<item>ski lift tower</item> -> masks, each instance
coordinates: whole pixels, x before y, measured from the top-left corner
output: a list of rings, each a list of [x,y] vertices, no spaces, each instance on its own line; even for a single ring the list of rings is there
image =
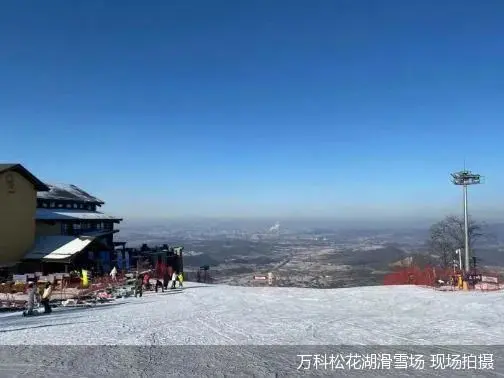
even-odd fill
[[[470,171],[465,170],[451,174],[452,178],[452,182],[456,185],[463,187],[463,197],[464,219],[465,248],[465,271],[468,273],[470,270],[469,232],[468,219],[468,206],[467,187],[470,185],[481,184],[481,176]]]

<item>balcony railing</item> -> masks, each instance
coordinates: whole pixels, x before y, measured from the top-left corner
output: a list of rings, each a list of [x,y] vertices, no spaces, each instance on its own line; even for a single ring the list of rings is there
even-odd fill
[[[110,232],[114,231],[114,227],[98,228],[94,227],[88,228],[67,228],[63,227],[62,229],[62,233],[63,235],[76,236],[81,236],[83,235],[96,233],[103,232]]]

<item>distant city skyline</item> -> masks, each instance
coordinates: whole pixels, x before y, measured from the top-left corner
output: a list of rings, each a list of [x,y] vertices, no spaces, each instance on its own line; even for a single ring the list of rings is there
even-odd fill
[[[461,213],[462,192],[450,183],[450,173],[466,167],[485,176],[485,183],[470,190],[469,212],[476,218],[500,218],[504,208],[502,161],[504,77],[502,48],[504,3],[462,0],[407,2],[395,0],[351,2],[346,0],[311,3],[299,0],[251,3],[219,0],[172,1],[72,2],[57,0],[47,3],[33,1],[0,3],[0,40],[5,58],[0,62],[0,123],[3,127],[0,161],[22,163],[44,181],[76,184],[107,202],[105,210],[126,218],[234,217],[307,218],[365,219],[377,221],[428,218]]]

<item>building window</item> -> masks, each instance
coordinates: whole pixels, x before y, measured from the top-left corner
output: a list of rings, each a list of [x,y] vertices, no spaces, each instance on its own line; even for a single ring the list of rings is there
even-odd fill
[[[91,210],[91,205],[87,205],[86,209],[89,210]]]
[[[57,207],[59,208],[63,208],[63,204],[62,203],[58,203]]]
[[[50,207],[51,208],[55,208],[56,207],[55,202],[50,202],[49,208]]]
[[[74,209],[77,209],[78,207],[78,206],[75,202],[73,205]]]
[[[72,206],[70,203],[65,206],[70,209],[72,208]]]
[[[81,224],[77,223],[76,222],[73,226],[74,230],[80,230],[81,228]]]
[[[79,207],[80,209],[84,209],[84,205],[82,204],[80,204]]]
[[[42,205],[43,208],[47,208],[48,206],[47,202],[43,201],[41,205]]]
[[[68,235],[70,231],[70,229],[69,224],[65,223],[64,223],[60,226],[62,226],[62,234],[64,235]]]

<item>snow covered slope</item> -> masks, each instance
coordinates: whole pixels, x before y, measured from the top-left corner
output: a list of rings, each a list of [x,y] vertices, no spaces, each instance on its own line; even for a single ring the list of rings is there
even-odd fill
[[[143,297],[118,300],[116,304],[87,309],[56,309],[52,315],[24,318],[18,313],[0,314],[0,340],[3,345],[41,344],[64,345],[236,345],[240,344],[257,345],[393,345],[504,344],[504,297],[502,293],[459,292],[444,293],[418,287],[398,286],[369,287],[327,290],[291,288],[256,288],[188,283],[183,292],[148,294]]]

